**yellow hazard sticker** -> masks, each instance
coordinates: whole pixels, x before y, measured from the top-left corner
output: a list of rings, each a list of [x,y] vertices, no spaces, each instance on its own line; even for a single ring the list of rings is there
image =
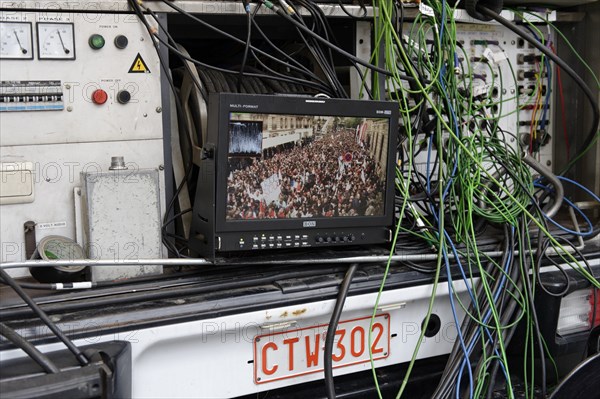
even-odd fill
[[[150,73],[150,71],[147,65],[141,56],[139,52],[136,57],[129,70],[129,73]]]

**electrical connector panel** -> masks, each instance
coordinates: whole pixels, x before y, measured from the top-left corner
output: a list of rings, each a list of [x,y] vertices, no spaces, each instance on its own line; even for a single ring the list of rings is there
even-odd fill
[[[486,117],[471,118],[468,122],[463,117],[463,122],[470,124],[471,130],[463,124],[462,132],[471,131],[475,124],[482,130],[490,123],[496,123],[505,134],[506,142],[517,151],[528,151],[542,164],[551,169],[553,164],[554,123],[552,123],[554,108],[553,82],[554,70],[548,68],[541,53],[511,31],[499,25],[457,24],[457,58],[454,72],[465,76],[465,80],[472,86],[473,102],[489,105],[484,108]],[[414,166],[418,172],[427,173],[428,137],[422,133],[416,142],[423,150],[415,157]],[[468,90],[464,90],[464,95],[469,96]]]

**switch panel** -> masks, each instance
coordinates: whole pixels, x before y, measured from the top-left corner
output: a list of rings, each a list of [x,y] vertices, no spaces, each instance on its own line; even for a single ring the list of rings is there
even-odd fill
[[[156,170],[158,203],[161,214],[165,209],[164,156],[168,135],[162,125],[170,127],[168,105],[163,105],[160,61],[152,39],[143,25],[134,14],[116,14],[34,11],[0,11],[0,134],[2,175],[0,217],[0,262],[25,261],[24,221],[36,222],[36,237],[38,241],[49,235],[59,235],[79,241],[87,254],[100,258],[118,259],[126,256],[147,255],[129,252],[131,239],[95,234],[96,243],[82,241],[85,219],[81,213],[81,175],[108,173],[112,156],[123,156],[128,175],[135,176],[139,170]],[[152,257],[161,254],[161,244],[153,242]],[[11,269],[10,273],[16,276],[27,275],[26,269]]]
[[[162,110],[160,82],[161,69],[158,56],[145,28],[134,15],[121,14],[31,13],[1,12],[2,42],[13,38],[18,29],[20,42],[32,57],[25,59],[18,57],[18,45],[3,46],[0,73],[0,128],[3,146],[156,139],[162,139]],[[143,73],[130,71],[131,67],[139,58],[146,67]],[[130,95],[129,101],[121,102],[118,93],[126,90]],[[11,111],[41,111],[52,110],[57,112],[30,112],[27,117]],[[2,21],[4,19],[21,19],[13,30],[14,21]],[[26,39],[29,25],[33,32],[32,39]],[[20,134],[9,134],[17,128]],[[128,43],[124,47],[124,36]]]

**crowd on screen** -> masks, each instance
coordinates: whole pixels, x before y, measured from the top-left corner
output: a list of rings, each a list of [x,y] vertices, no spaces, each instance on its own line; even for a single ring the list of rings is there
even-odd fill
[[[363,216],[383,215],[384,197],[384,184],[380,167],[369,154],[368,143],[358,140],[355,129],[340,128],[337,132],[327,134],[317,139],[306,140],[300,144],[290,143],[270,150],[268,157],[242,158],[231,158],[227,187],[227,219],[268,219]],[[278,185],[277,190],[278,196],[266,201],[261,184],[267,180],[273,180],[273,176],[277,177]]]

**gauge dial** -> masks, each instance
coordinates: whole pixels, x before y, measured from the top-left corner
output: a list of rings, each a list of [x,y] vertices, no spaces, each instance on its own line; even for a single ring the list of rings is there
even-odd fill
[[[32,25],[28,22],[0,22],[0,59],[33,59],[32,34]]]
[[[42,60],[75,60],[75,54],[74,27],[72,23],[37,23],[38,54],[38,58]]]

